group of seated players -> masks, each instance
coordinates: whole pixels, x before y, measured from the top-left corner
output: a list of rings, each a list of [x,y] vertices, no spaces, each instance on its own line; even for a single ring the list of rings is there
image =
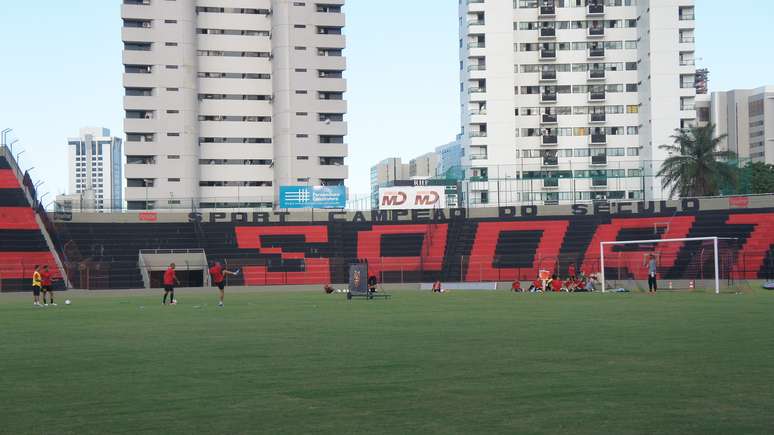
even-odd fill
[[[587,275],[582,271],[579,276],[575,273],[575,269],[572,265],[568,272],[568,276],[564,281],[555,274],[553,274],[548,278],[539,277],[532,281],[529,288],[525,289],[518,280],[513,282],[511,290],[515,292],[591,292],[596,290],[597,277],[594,275]]]

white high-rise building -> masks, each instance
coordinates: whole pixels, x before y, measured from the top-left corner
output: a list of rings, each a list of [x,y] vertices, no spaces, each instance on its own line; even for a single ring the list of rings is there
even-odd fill
[[[345,112],[345,49],[343,0],[296,1],[288,0],[124,0],[122,7],[125,75],[126,197],[129,209],[191,207],[191,201],[203,208],[250,207],[275,207],[278,188],[284,185],[342,185],[349,174],[343,160],[347,157]]]
[[[695,123],[694,0],[461,0],[460,5],[460,52],[463,165],[470,166],[466,190],[470,205],[569,202],[592,200],[657,199],[668,196],[656,175],[662,161],[668,157],[659,145],[671,143],[675,130]]]
[[[79,137],[68,138],[68,159],[69,175],[68,194],[74,198],[79,198],[80,207],[86,207],[90,209],[122,209],[122,170],[123,164],[122,139],[111,136],[110,130],[103,128],[80,128]]]

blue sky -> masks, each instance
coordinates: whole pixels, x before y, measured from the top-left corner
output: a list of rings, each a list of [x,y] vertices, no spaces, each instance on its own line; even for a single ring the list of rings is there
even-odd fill
[[[103,126],[122,136],[121,29],[120,0],[41,0],[35,2],[0,0],[0,128],[12,127],[19,141],[14,151],[24,150],[20,164],[25,168],[34,167],[33,177],[46,181],[42,189],[56,195],[67,187],[66,137],[76,135],[80,126]],[[409,159],[451,140],[459,129],[458,101],[457,0],[391,0],[388,7],[373,0],[347,0],[348,73],[349,133],[351,190],[356,193],[368,192],[369,167],[379,160],[394,155]],[[711,69],[710,90],[774,85],[774,25],[774,2],[755,0],[736,0],[730,8],[728,2],[719,0],[697,0],[697,64]]]

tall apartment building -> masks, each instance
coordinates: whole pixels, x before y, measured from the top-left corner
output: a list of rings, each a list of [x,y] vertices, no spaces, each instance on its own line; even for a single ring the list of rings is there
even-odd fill
[[[122,209],[122,171],[123,163],[122,140],[116,137],[112,137],[109,129],[101,128],[81,128],[78,137],[68,138],[68,163],[69,171],[68,196],[77,198],[82,207],[86,207],[90,209]]]
[[[461,112],[464,150],[463,165],[469,165],[468,204],[563,202],[608,199],[664,198],[667,194],[655,174],[667,156],[658,146],[672,142],[673,131],[695,123],[694,0],[461,0],[460,5],[460,28]]]
[[[192,201],[205,208],[250,207],[274,207],[280,185],[343,185],[349,173],[343,161],[347,155],[345,112],[345,49],[343,0],[294,1],[290,0],[124,0],[122,6],[124,62],[127,204],[130,209],[190,207]]]
[[[716,125],[716,135],[728,135],[721,144],[722,148],[735,152],[743,161],[747,160],[774,164],[774,87],[769,86],[752,89],[738,89],[721,92],[712,92],[710,102],[704,102],[704,105],[709,106],[709,123]]]

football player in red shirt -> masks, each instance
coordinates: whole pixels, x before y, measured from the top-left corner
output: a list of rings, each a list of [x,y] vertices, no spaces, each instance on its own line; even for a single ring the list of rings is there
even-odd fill
[[[214,262],[213,266],[209,270],[210,276],[211,274],[213,284],[219,289],[219,302],[218,307],[223,307],[224,303],[225,275],[229,275],[236,276],[238,273],[238,271],[234,272],[225,270],[219,262]]]
[[[50,296],[49,297],[51,307],[52,306],[57,306],[54,302],[54,296],[52,288],[52,275],[49,269],[48,265],[44,265],[43,270],[40,274],[41,278],[41,287],[43,294],[43,299],[44,307],[46,304],[46,295]]]
[[[170,303],[174,305],[176,302],[174,295],[174,288],[175,284],[180,285],[180,283],[176,276],[175,271],[175,263],[171,263],[168,269],[165,271],[163,279],[164,289],[165,291],[163,299],[163,304],[166,305],[167,296],[170,295]]]

